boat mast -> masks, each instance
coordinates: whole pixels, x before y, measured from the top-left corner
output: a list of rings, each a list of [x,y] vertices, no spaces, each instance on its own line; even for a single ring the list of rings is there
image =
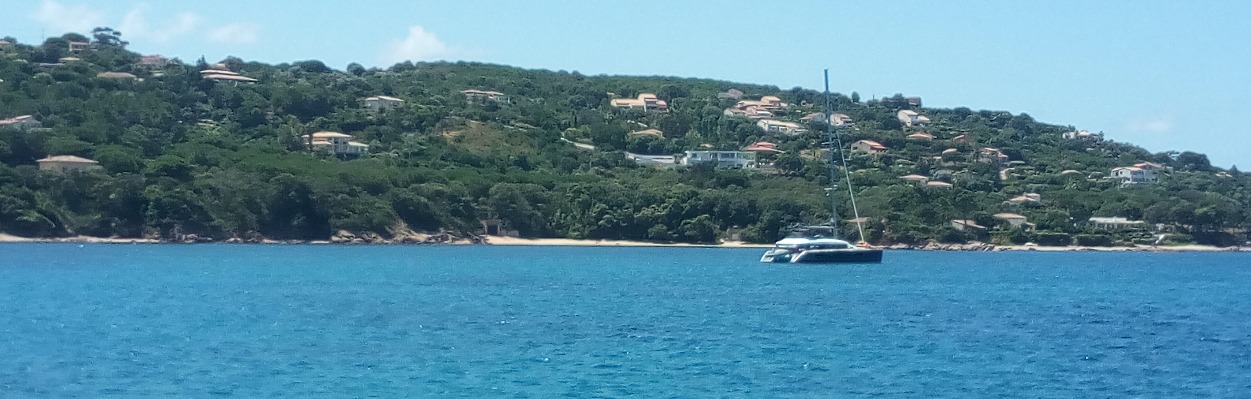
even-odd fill
[[[830,191],[832,218],[831,223],[834,230],[835,238],[838,238],[838,220],[835,205],[834,193],[836,188],[834,181],[836,174],[836,167],[834,163],[833,154],[837,151],[844,171],[845,181],[848,191],[859,236],[859,241],[864,241],[864,233],[855,198],[854,190],[851,186],[850,176],[845,156],[842,151],[843,146],[840,137],[833,133],[833,117],[830,99],[828,69],[824,69],[825,91],[825,106],[827,134],[829,138],[830,150],[830,173],[831,187]]]
[[[826,129],[826,138],[830,153],[829,164],[829,171],[830,187],[828,193],[830,199],[832,239],[840,239],[839,228],[839,218],[837,212],[837,206],[835,197],[836,189],[835,179],[836,175],[836,166],[834,162],[834,152],[840,147],[835,147],[835,136],[833,133],[833,123],[831,110],[828,69],[824,69],[824,114]]]

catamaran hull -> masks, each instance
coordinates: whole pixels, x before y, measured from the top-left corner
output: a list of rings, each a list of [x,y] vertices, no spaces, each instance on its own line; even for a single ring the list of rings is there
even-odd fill
[[[783,254],[767,254],[761,258],[761,262],[770,263],[881,263],[883,250],[879,249],[856,248],[851,249],[806,250],[797,253]]]

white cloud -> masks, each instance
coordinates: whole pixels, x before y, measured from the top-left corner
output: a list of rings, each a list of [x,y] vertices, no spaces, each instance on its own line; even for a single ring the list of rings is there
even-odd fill
[[[1164,134],[1171,132],[1175,126],[1173,115],[1165,113],[1145,117],[1135,120],[1129,122],[1127,126],[1128,131],[1137,133]]]
[[[146,4],[139,4],[125,15],[119,28],[127,39],[137,39],[160,43],[166,43],[178,37],[183,36],[193,31],[199,26],[201,19],[197,14],[190,12],[183,12],[170,19],[164,20],[160,27],[150,27],[145,14],[148,8]]]
[[[427,32],[420,26],[411,26],[407,37],[401,40],[394,40],[385,46],[380,57],[382,64],[387,66],[404,61],[426,61],[442,59],[451,56],[453,52],[431,32]]]
[[[209,30],[207,38],[210,42],[234,44],[247,44],[256,42],[259,36],[260,26],[249,23],[234,23],[228,25],[216,27]]]
[[[43,0],[30,18],[42,24],[47,28],[53,31],[51,35],[58,36],[64,33],[71,32],[86,34],[96,27],[105,26],[103,13],[85,5],[65,5],[53,0]]]

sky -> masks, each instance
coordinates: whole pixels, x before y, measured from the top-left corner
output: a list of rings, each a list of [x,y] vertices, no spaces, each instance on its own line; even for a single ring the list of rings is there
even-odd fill
[[[926,107],[986,109],[1028,114],[1038,121],[1104,133],[1109,139],[1136,144],[1152,151],[1193,151],[1207,154],[1215,165],[1251,167],[1251,144],[1241,102],[1251,90],[1251,22],[1251,1],[1196,2],[1143,0],[1131,2],[1062,0],[997,2],[975,1],[666,1],[602,2],[566,0],[518,1],[493,0],[423,1],[228,0],[192,1],[1,0],[0,34],[31,44],[68,32],[86,33],[98,25],[119,29],[134,51],[195,61],[202,56],[211,62],[230,56],[268,63],[319,60],[338,70],[353,62],[384,68],[402,61],[467,60],[538,69],[577,71],[589,75],[656,75],[708,78],[737,82],[821,89],[821,69],[830,68],[832,90],[872,98],[902,94],[922,97]]]

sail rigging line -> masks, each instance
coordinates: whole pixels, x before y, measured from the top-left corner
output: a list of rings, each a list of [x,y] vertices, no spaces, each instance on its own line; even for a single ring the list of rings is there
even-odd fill
[[[845,178],[845,182],[847,187],[859,236],[859,241],[865,241],[865,237],[863,227],[851,182],[845,155],[842,150],[843,146],[840,135],[834,133],[833,126],[832,110],[830,102],[830,97],[828,69],[824,69],[825,108],[827,133],[831,136],[829,142],[831,146],[831,151],[837,151],[839,155],[843,169]],[[832,223],[835,227],[837,236],[837,215],[834,211],[834,184],[833,179],[836,174],[833,159],[833,155],[831,154],[830,164],[831,174],[831,194]]]

